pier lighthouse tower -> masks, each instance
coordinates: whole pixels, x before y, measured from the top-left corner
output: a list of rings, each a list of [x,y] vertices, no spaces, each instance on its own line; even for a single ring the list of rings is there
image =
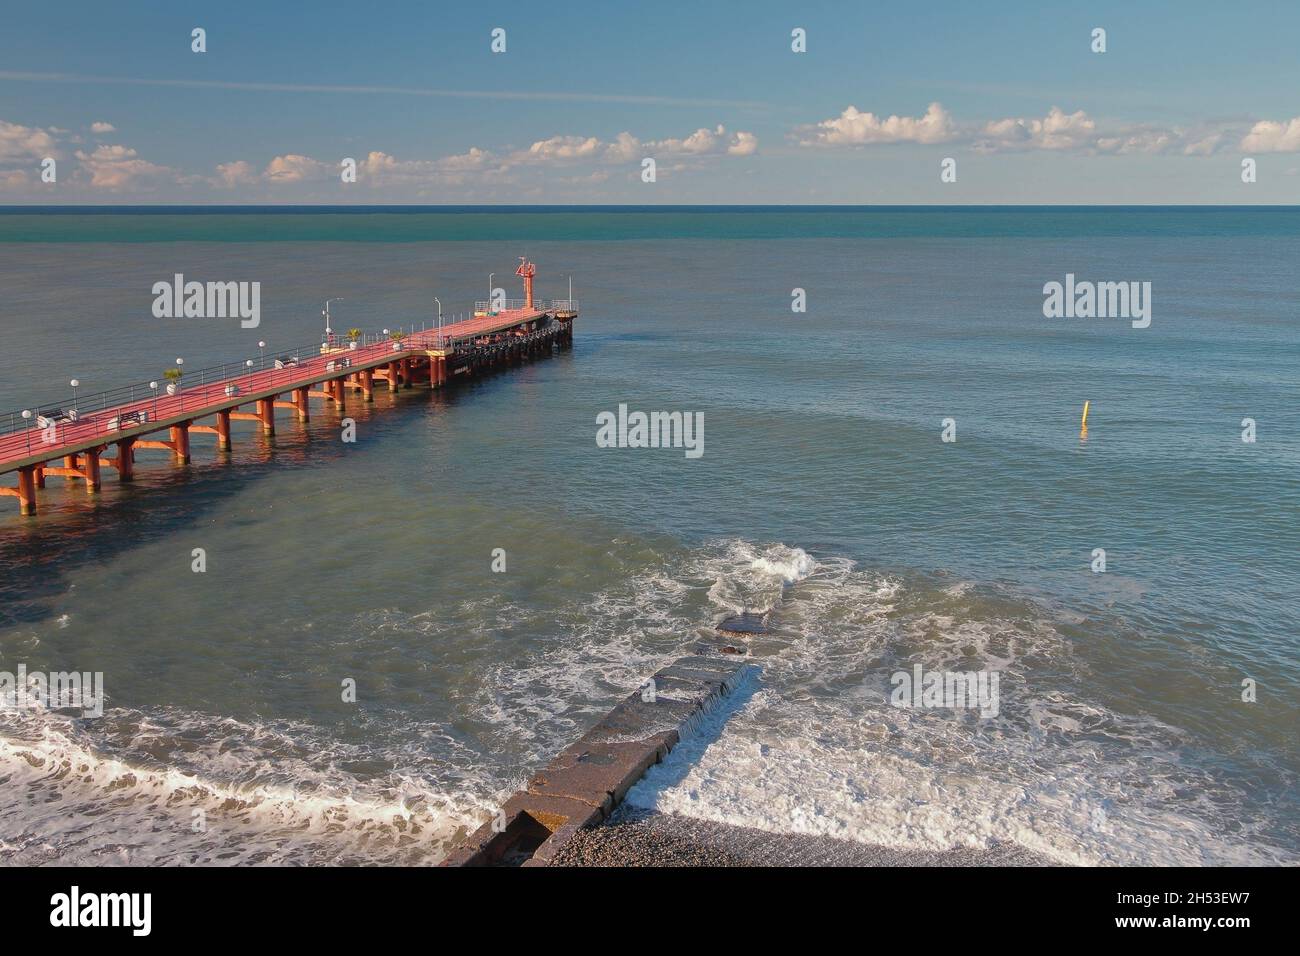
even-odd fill
[[[525,257],[520,257],[520,264],[515,273],[524,279],[525,289],[525,309],[531,310],[533,307],[533,280],[536,273],[536,266]]]

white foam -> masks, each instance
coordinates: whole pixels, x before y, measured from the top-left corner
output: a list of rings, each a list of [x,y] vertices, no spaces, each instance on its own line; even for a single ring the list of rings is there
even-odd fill
[[[711,601],[723,609],[719,618],[735,613],[765,613],[779,606],[788,587],[813,575],[818,569],[818,563],[804,550],[780,544],[774,544],[761,547],[742,541],[732,541],[703,555],[700,564],[700,573],[711,574],[713,578],[708,594]]]
[[[12,795],[0,809],[0,828],[5,834],[0,860],[16,863],[175,865],[179,864],[432,863],[444,856],[457,834],[488,810],[469,793],[441,791],[400,772],[367,785],[352,775],[317,767],[283,752],[285,741],[273,728],[224,722],[223,738],[203,742],[188,761],[206,766],[207,775],[164,765],[154,767],[98,751],[75,723],[54,713],[5,713],[0,744],[0,784]],[[156,721],[140,719],[135,750],[148,750],[146,739],[194,739],[198,725],[173,723],[164,730]],[[253,748],[262,750],[262,758],[240,759]],[[234,745],[232,731],[242,739]]]
[[[753,569],[779,578],[787,585],[793,584],[809,576],[816,567],[816,563],[812,557],[800,548],[781,548],[789,554],[777,556],[769,554],[757,557],[750,563]]]
[[[458,832],[486,820],[504,796],[664,663],[687,649],[702,622],[741,610],[768,611],[770,632],[754,640],[762,680],[715,712],[629,795],[635,805],[780,832],[814,833],[901,848],[946,849],[1012,841],[1066,863],[1294,863],[1296,855],[1252,838],[1256,821],[1234,819],[1244,796],[1183,758],[1189,736],[1141,715],[1112,712],[1097,701],[1065,635],[1041,610],[967,582],[933,582],[860,568],[851,560],[785,545],[726,540],[668,557],[600,592],[541,608],[489,600],[434,610],[377,609],[359,628],[379,636],[413,632],[435,650],[450,631],[463,633],[455,692],[479,726],[471,733],[434,723],[377,724],[369,745],[341,743],[320,727],[237,721],[171,711],[132,714],[93,732],[57,715],[0,717],[0,783],[13,797],[0,806],[0,859],[18,862],[434,862]],[[889,707],[884,675],[912,661],[933,668],[1002,671],[1003,713],[994,721]],[[506,656],[486,650],[509,627],[538,635]],[[207,834],[190,830],[195,808],[208,815]],[[377,763],[390,769],[361,776],[352,767]],[[413,666],[445,666],[425,653]]]
[[[1119,714],[1081,696],[1089,686],[1060,630],[1023,601],[1011,617],[1005,594],[987,601],[972,581],[908,590],[898,578],[857,569],[851,560],[819,558],[785,591],[762,642],[763,688],[701,744],[679,747],[628,795],[633,805],[777,832],[816,834],[904,849],[936,850],[1013,842],[1060,862],[1080,864],[1257,864],[1295,860],[1294,854],[1243,836],[1236,814],[1244,795],[1180,759],[1186,736],[1147,717]],[[944,712],[903,710],[887,705],[887,673],[914,661],[931,668],[1001,671],[1004,714],[992,723]],[[733,545],[703,561],[717,575],[709,597],[730,607],[756,569],[787,581],[788,575],[751,557],[752,546]]]

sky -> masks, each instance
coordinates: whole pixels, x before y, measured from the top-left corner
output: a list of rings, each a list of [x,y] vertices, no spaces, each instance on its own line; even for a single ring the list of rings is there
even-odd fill
[[[13,4],[0,13],[0,204],[378,204],[382,203],[801,204],[1292,204],[1300,200],[1300,4],[1292,2],[966,2],[886,3],[558,2],[554,3],[312,2],[138,0]],[[1254,182],[1242,182],[1244,160],[1253,160]],[[1105,30],[1105,52],[1094,51],[1096,29]],[[194,29],[203,29],[205,52],[195,52]],[[795,30],[803,30],[805,51],[795,52]]]

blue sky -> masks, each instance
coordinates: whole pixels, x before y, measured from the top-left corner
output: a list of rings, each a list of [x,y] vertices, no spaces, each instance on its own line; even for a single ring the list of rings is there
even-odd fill
[[[0,34],[0,203],[92,202],[987,203],[1295,203],[1300,196],[1300,5],[1292,3],[760,3],[337,3],[143,2],[9,5]],[[207,53],[191,52],[192,28],[206,29]],[[791,52],[791,29],[807,31],[807,53]],[[344,157],[359,163],[356,183],[339,178]],[[55,158],[57,182],[41,183],[41,161]],[[491,52],[491,30],[506,30],[506,52]],[[956,182],[939,181],[944,158],[956,160]],[[1255,159],[1257,182],[1242,183],[1241,161]],[[1090,50],[1095,27],[1106,29],[1106,53]],[[645,158],[656,160],[656,181],[641,181]]]

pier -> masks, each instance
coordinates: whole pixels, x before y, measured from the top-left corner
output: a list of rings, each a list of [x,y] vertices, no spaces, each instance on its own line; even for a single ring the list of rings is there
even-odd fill
[[[16,472],[17,484],[0,484],[0,496],[17,498],[21,515],[38,514],[40,492],[52,476],[83,483],[88,494],[99,492],[104,471],[111,469],[123,483],[132,480],[137,454],[143,450],[165,451],[179,466],[190,463],[192,436],[215,436],[218,449],[230,449],[232,421],[255,421],[264,436],[275,435],[278,410],[288,410],[299,423],[309,421],[313,400],[343,408],[350,392],[369,402],[378,386],[392,392],[416,387],[445,388],[493,369],[512,366],[570,347],[579,304],[574,300],[534,301],[533,292],[534,265],[523,259],[516,273],[525,280],[525,299],[493,303],[477,302],[473,318],[408,333],[362,335],[351,341],[328,335],[323,343],[264,356],[258,362],[220,366],[189,375],[194,384],[176,382],[161,389],[157,381],[104,392],[87,401],[25,409],[0,417],[0,476]]]

